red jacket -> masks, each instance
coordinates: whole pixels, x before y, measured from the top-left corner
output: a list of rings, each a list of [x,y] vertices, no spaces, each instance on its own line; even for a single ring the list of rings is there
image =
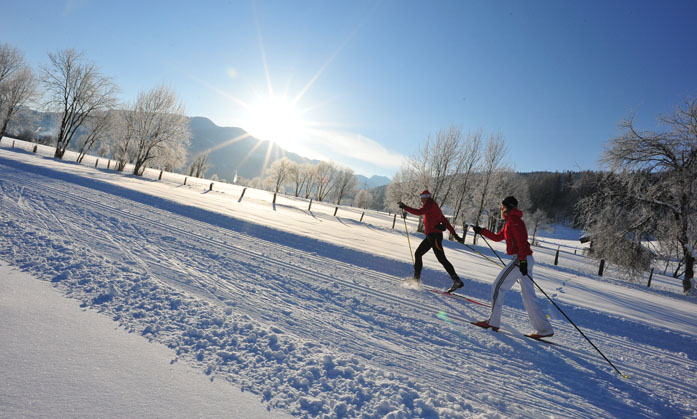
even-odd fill
[[[435,232],[443,232],[435,227],[442,222],[452,234],[456,234],[453,227],[442,213],[440,208],[432,198],[429,198],[425,204],[419,209],[412,208],[407,206],[404,207],[404,210],[416,216],[424,215],[424,231],[426,235]]]
[[[497,242],[502,240],[506,240],[506,250],[508,255],[517,255],[518,260],[523,260],[533,253],[530,247],[527,230],[525,224],[522,219],[522,212],[516,208],[510,210],[503,229],[498,233],[494,233],[486,229],[482,229],[481,234],[486,237]]]

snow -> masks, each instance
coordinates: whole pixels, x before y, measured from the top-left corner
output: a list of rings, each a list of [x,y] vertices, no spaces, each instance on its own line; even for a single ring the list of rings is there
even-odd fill
[[[172,362],[172,352],[162,345],[150,343],[138,335],[117,328],[112,320],[95,312],[82,310],[76,300],[65,299],[47,282],[39,281],[2,263],[0,267],[0,309],[3,321],[0,345],[0,377],[3,384],[0,393],[0,411],[2,417],[215,417],[229,417],[232,411],[246,418],[265,418],[271,415],[252,392],[243,393],[221,380],[211,381],[203,373],[178,362]]]
[[[596,262],[583,256],[578,231],[561,229],[540,235],[541,247],[535,247],[535,280],[624,376],[617,373],[547,299],[537,293],[555,328],[554,347],[525,338],[519,333],[531,331],[517,287],[507,293],[503,319],[505,332],[485,331],[467,322],[488,317],[487,307],[400,286],[402,278],[411,274],[411,258],[402,220],[385,213],[361,210],[279,195],[274,205],[271,193],[228,185],[187,177],[148,171],[142,179],[108,170],[106,161],[87,157],[82,165],[52,160],[51,148],[38,146],[38,154],[10,148],[12,141],[3,137],[0,150],[0,317],[0,417],[87,416],[122,417],[271,417],[287,415],[306,417],[697,417],[697,330],[695,297],[681,295],[681,281],[655,273],[650,287],[618,280],[612,265],[598,278]],[[445,242],[446,254],[466,284],[461,293],[486,303],[498,266],[458,243]],[[427,254],[422,278],[426,287],[446,288],[451,282],[432,254]],[[407,220],[412,249],[424,237],[415,233],[416,219]],[[484,242],[472,247],[493,260],[499,260]],[[490,243],[502,258],[505,244]],[[552,264],[559,247],[559,267]],[[29,152],[32,146],[15,142]]]

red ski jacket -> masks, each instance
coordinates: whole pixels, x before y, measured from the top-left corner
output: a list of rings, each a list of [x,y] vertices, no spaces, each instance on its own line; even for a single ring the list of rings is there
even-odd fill
[[[518,260],[523,260],[533,253],[530,247],[527,230],[525,224],[522,219],[522,212],[516,208],[510,210],[503,229],[498,233],[494,233],[486,229],[482,229],[481,234],[486,237],[497,242],[502,240],[506,240],[506,250],[508,255],[517,255]]]
[[[436,227],[437,225],[443,223],[447,229],[449,231],[454,235],[456,233],[453,227],[442,213],[440,208],[432,198],[429,198],[425,204],[419,209],[412,208],[407,206],[404,207],[404,210],[416,216],[424,215],[424,231],[426,235],[435,232],[443,232]]]

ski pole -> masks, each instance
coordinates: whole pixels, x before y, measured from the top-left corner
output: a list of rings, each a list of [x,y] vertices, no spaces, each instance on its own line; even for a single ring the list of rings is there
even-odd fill
[[[492,263],[498,266],[498,263],[497,263],[493,260],[487,256],[483,254],[474,248],[470,246],[463,242],[462,244],[469,249],[483,257]]]
[[[402,214],[403,218],[405,227],[405,230],[406,236],[408,240],[411,258],[412,258],[412,264],[414,265],[415,263],[411,245],[408,231],[406,221],[406,213],[403,209]]]
[[[543,294],[562,314],[576,329],[591,345],[609,364],[618,374],[624,378],[629,378],[628,376],[621,373],[617,368],[599,349],[569,317],[549,296],[532,278],[529,274],[525,274],[532,282]],[[482,236],[487,244],[493,252],[499,255],[495,251],[490,245],[484,236]],[[498,260],[501,260],[500,256]]]
[[[488,246],[497,257],[504,266],[507,264],[504,262],[503,261],[497,252],[495,251],[486,238],[482,234],[482,237]]]
[[[474,248],[468,245],[463,241],[462,244],[469,249],[483,257],[492,263],[498,266],[498,265],[495,261],[491,259]],[[501,259],[491,246],[489,245],[490,249],[495,253],[501,262],[504,267],[506,265]],[[486,239],[483,235],[482,237],[486,242]]]
[[[609,364],[618,374],[624,378],[629,378],[628,376],[621,373],[617,368],[598,348],[570,318],[548,295],[532,278],[529,274],[525,274],[533,283],[545,296],[564,316],[576,329],[591,345]]]

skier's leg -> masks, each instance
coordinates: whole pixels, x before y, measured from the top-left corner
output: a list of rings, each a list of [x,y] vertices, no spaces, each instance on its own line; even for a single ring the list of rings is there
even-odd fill
[[[415,278],[419,279],[423,265],[422,257],[426,253],[431,249],[431,244],[427,236],[420,244],[417,248],[415,252],[414,273]]]
[[[488,324],[494,327],[500,327],[504,296],[507,290],[509,290],[518,278],[520,273],[517,266],[515,264],[515,260],[511,260],[502,270],[492,285],[492,309]]]
[[[445,255],[442,245],[442,241],[443,237],[442,234],[434,234],[433,241],[433,250],[435,255],[437,259],[445,269],[452,279],[458,278],[459,279],[452,264],[448,260]]]
[[[553,328],[540,307],[533,283],[527,276],[523,276],[519,281],[523,302],[529,317],[530,322],[536,333],[543,335],[553,333]],[[531,278],[534,264],[534,259],[531,255],[527,257],[528,267],[528,274]]]

